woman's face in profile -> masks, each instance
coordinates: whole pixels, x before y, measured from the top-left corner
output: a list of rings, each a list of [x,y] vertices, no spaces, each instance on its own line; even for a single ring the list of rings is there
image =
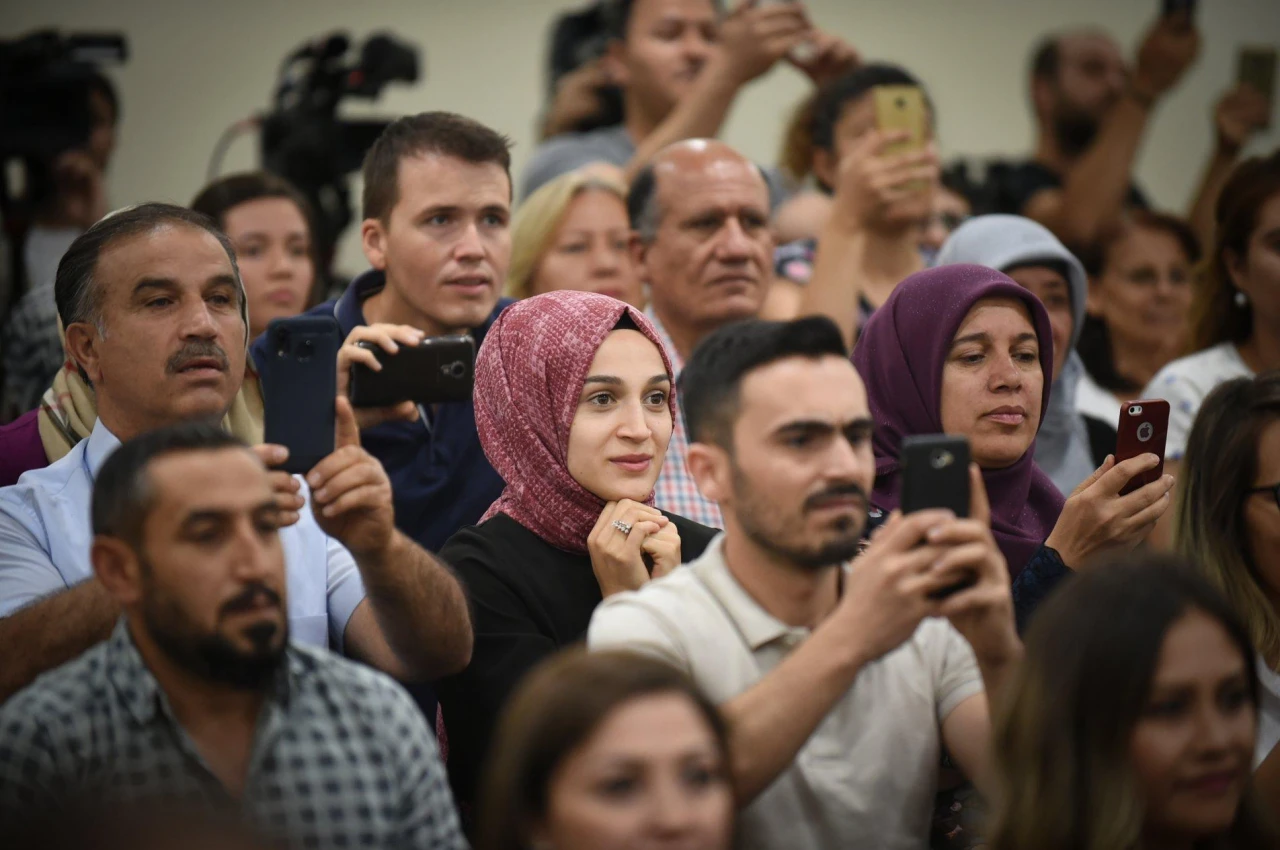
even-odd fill
[[[942,429],[949,434],[962,434],[970,439],[972,458],[983,469],[1003,469],[1018,461],[1029,450],[1038,430],[1045,379],[1040,360],[1040,345],[1027,308],[1022,301],[1008,297],[979,300],[961,322],[943,367],[940,409]]]
[[[1146,803],[1144,844],[1173,846],[1196,841],[1223,832],[1233,823],[1251,773],[1258,711],[1251,699],[1248,681],[1250,659],[1246,659],[1220,623],[1200,610],[1190,610],[1172,624],[1165,636],[1146,703],[1130,739],[1130,756],[1140,796]]]
[[[589,189],[578,194],[569,204],[548,249],[539,262],[530,282],[530,295],[560,290],[587,291],[614,297],[640,309],[644,307],[643,289],[630,254],[630,225],[623,200],[611,192],[599,189]]]
[[[697,707],[684,694],[668,693],[638,697],[615,708],[582,745],[568,755],[551,777],[546,816],[536,831],[535,847],[544,842],[557,850],[632,850],[636,848],[668,848],[672,850],[728,850],[732,833],[733,805],[724,756],[712,731]]]
[[[1280,483],[1280,417],[1276,417],[1262,429],[1257,450],[1257,471],[1251,487],[1271,489],[1250,494],[1246,499],[1243,509],[1248,546],[1262,589],[1270,599],[1280,599],[1280,508],[1275,489]]]
[[[637,330],[612,330],[597,350],[584,384],[569,435],[567,464],[569,472],[581,486],[607,502],[625,499],[644,501],[650,495],[661,469],[674,424],[669,403],[672,385],[657,345]]]
[[[310,233],[305,217],[294,202],[286,198],[270,197],[247,201],[230,208],[223,217],[226,232],[235,247],[238,265],[247,296],[252,338],[259,336],[273,319],[294,316],[306,309],[316,276],[311,250]]]

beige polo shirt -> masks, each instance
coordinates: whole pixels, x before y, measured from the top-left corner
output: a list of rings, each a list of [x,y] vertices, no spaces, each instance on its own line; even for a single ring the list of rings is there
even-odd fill
[[[984,689],[969,643],[945,620],[929,619],[899,648],[862,669],[850,690],[811,736],[789,768],[738,816],[738,847],[783,850],[843,848],[926,848],[940,757],[940,725],[956,706]],[[768,614],[735,580],[722,559],[723,534],[712,543],[701,558],[642,589],[610,596],[596,609],[587,634],[590,649],[623,648],[649,652],[687,671],[714,702],[725,703],[752,687],[810,635],[809,629],[790,627]]]

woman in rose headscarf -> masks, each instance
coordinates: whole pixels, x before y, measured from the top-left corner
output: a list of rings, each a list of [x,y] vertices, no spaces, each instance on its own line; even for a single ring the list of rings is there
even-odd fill
[[[1124,497],[1118,493],[1133,476],[1155,466],[1155,455],[1140,455],[1117,465],[1111,456],[1065,500],[1034,460],[1035,439],[1049,405],[1049,377],[1053,374],[1053,341],[1049,318],[1039,299],[1005,275],[985,266],[955,264],[924,271],[906,278],[865,325],[852,358],[866,385],[875,425],[876,481],[872,502],[885,512],[899,506],[901,478],[898,458],[903,437],[944,432],[968,437],[973,461],[981,468],[990,502],[992,531],[1009,565],[1022,616],[1061,578],[1103,551],[1136,547],[1168,507],[1173,479],[1168,475]]]
[[[558,291],[531,297],[508,308],[491,328],[478,355],[474,394],[477,426],[483,449],[507,487],[478,525],[456,533],[439,553],[456,570],[470,596],[476,639],[470,667],[438,685],[449,746],[448,764],[456,798],[464,807],[474,799],[476,781],[500,710],[518,680],[541,659],[583,638],[593,610],[605,595],[632,589],[700,555],[716,531],[652,507],[652,491],[664,459],[676,413],[671,365],[652,326],[641,312],[619,300],[593,293]]]

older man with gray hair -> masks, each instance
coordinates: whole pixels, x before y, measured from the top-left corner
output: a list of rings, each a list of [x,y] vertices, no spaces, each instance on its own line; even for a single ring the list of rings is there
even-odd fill
[[[634,178],[627,200],[634,236],[633,251],[642,279],[650,289],[649,315],[662,336],[678,378],[684,362],[703,338],[725,324],[759,315],[771,282],[773,241],[768,225],[770,207],[768,186],[758,167],[722,141],[697,139],[681,142],[662,150]],[[718,505],[702,497],[685,464],[688,442],[682,417],[677,418],[663,469],[655,489],[657,506],[711,527],[722,527]]]

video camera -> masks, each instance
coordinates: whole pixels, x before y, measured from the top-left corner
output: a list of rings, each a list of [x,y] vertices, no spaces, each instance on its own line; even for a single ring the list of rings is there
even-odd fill
[[[348,35],[338,32],[310,41],[288,55],[284,61],[271,113],[261,118],[260,144],[264,169],[290,180],[309,200],[318,215],[316,239],[322,261],[327,268],[339,237],[352,220],[346,176],[360,167],[365,154],[390,121],[386,120],[342,120],[336,114],[339,102],[347,97],[375,100],[389,82],[416,82],[419,77],[419,50],[384,33],[369,37],[353,63],[345,59],[351,45]]]

